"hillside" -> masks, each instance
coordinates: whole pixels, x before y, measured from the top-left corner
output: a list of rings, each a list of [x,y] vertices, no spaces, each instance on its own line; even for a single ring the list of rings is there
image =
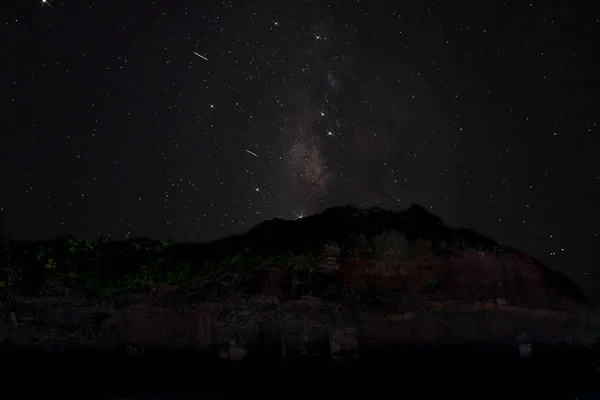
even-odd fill
[[[264,222],[244,234],[209,243],[179,243],[139,239],[129,241],[83,240],[70,236],[42,242],[0,242],[0,313],[4,315],[0,324],[0,353],[35,349],[50,353],[83,350],[122,352],[130,354],[170,351],[216,351],[222,359],[247,359],[255,354],[285,359],[297,355],[310,355],[341,360],[355,360],[378,349],[423,346],[475,345],[517,348],[518,344],[533,343],[545,346],[595,346],[599,331],[597,307],[586,300],[572,281],[533,259],[467,229],[453,229],[416,204],[403,212],[338,207],[295,221],[276,219]]]

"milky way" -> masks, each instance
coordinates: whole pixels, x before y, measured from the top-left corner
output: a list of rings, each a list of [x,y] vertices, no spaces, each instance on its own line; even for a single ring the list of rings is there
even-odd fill
[[[0,24],[3,60],[0,66],[0,236],[34,239],[70,234],[86,237],[109,236],[116,238],[147,237],[178,240],[209,240],[244,231],[263,220],[279,216],[291,220],[338,204],[399,209],[418,202],[452,226],[467,226],[527,253],[578,281],[590,293],[600,293],[600,179],[596,50],[600,27],[592,2],[472,1],[451,2],[355,1],[178,1],[102,2],[71,0],[53,1],[50,8],[35,0],[21,0],[4,3]]]
[[[290,178],[290,186],[293,187],[294,183],[298,183],[302,189],[297,195],[304,199],[311,201],[319,198],[327,193],[329,182],[331,178],[331,174],[328,170],[327,161],[321,148],[319,141],[315,136],[313,129],[315,121],[314,116],[299,116],[299,122],[297,127],[292,130],[294,139],[290,141],[291,149],[290,147],[289,154],[286,158],[291,171]]]

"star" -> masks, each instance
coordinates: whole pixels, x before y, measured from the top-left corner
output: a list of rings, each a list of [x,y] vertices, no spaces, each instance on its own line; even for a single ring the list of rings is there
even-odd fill
[[[238,227],[252,225],[276,215],[296,219],[323,211],[326,207],[347,204],[397,209],[418,202],[452,224],[460,224],[505,241],[557,269],[567,271],[574,265],[592,265],[599,256],[600,198],[593,193],[600,180],[594,150],[600,126],[593,111],[593,97],[600,87],[594,73],[593,42],[585,36],[600,26],[590,12],[572,16],[573,29],[564,30],[558,18],[537,21],[521,32],[494,30],[487,24],[512,25],[522,5],[512,1],[492,20],[485,6],[460,8],[460,28],[447,18],[443,7],[426,7],[439,32],[432,36],[417,12],[398,13],[397,1],[360,2],[360,8],[342,9],[312,0],[299,7],[286,7],[281,0],[263,0],[260,11],[247,2],[222,1],[208,8],[203,2],[187,2],[182,12],[158,12],[142,21],[129,11],[128,1],[102,2],[104,6],[69,7],[69,23],[60,25],[60,34],[50,34],[56,21],[40,21],[37,14],[55,17],[66,5],[62,0],[2,1],[3,13],[20,17],[2,27],[1,41],[19,49],[31,48],[31,37],[40,39],[33,51],[12,51],[13,62],[2,64],[6,76],[11,76],[9,95],[0,97],[0,105],[10,133],[0,137],[0,237],[49,238],[70,233],[90,238],[100,236],[212,240],[238,233]],[[579,75],[575,77],[548,57],[577,61]],[[562,31],[551,50],[542,41],[550,28]],[[585,282],[587,290],[600,301],[600,283]],[[565,14],[555,3],[546,5],[551,16]],[[30,110],[32,92],[43,107]],[[104,47],[105,37],[123,37],[108,46]],[[509,53],[523,55],[516,68]],[[573,275],[584,278],[584,269],[573,267]],[[77,105],[75,113],[63,113],[68,105]],[[574,210],[587,217],[572,220]],[[101,23],[117,15],[116,23]],[[504,83],[513,81],[518,93]],[[202,223],[190,224],[199,214]],[[143,37],[134,34],[145,26]],[[33,7],[21,11],[23,2]],[[579,243],[576,253],[570,243]],[[459,50],[455,58],[446,55]]]

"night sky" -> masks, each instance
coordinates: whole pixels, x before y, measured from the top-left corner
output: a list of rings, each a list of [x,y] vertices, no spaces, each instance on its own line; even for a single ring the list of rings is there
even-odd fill
[[[117,239],[140,237],[185,241],[206,241],[242,232],[260,222],[277,216],[291,220],[338,204],[401,209],[420,203],[452,226],[466,226],[528,254],[575,279],[588,294],[600,289],[600,148],[597,47],[600,30],[599,14],[582,2],[498,1],[283,1],[162,1],[0,0],[0,235],[12,239],[39,239],[71,234],[87,238],[107,236]]]

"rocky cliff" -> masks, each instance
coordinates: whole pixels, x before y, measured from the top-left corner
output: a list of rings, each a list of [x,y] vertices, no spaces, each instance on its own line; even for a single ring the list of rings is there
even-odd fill
[[[133,354],[162,351],[217,351],[221,358],[238,360],[260,355],[286,358],[298,355],[316,355],[341,360],[358,360],[362,353],[379,348],[452,345],[507,346],[527,352],[527,344],[591,346],[596,344],[600,319],[596,306],[585,300],[574,283],[535,260],[466,229],[452,229],[417,205],[403,212],[341,207],[295,221],[274,220],[265,222],[245,234],[206,244],[159,242],[141,239],[121,243],[105,239],[87,241],[72,237],[43,242],[0,242],[1,291],[0,353],[26,349],[57,353],[72,350],[121,351]]]

